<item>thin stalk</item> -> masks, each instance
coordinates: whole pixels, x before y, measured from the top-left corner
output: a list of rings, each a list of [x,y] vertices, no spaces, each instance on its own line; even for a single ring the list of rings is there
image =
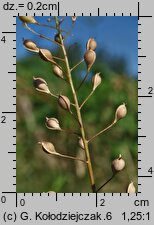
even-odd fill
[[[76,65],[71,68],[71,72],[72,71],[84,61],[84,59],[81,60],[81,61],[76,64]]]
[[[97,193],[106,185],[114,178],[115,174],[113,174],[108,180],[97,189],[96,193]]]
[[[67,72],[68,81],[69,81],[73,97],[78,120],[80,125],[80,130],[84,145],[85,149],[86,160],[87,162],[87,166],[89,174],[91,186],[92,191],[95,193],[96,191],[95,183],[94,178],[93,172],[89,150],[85,135],[85,132],[81,115],[80,109],[76,92],[74,86],[71,74],[71,71],[67,55],[63,40],[60,32],[58,28],[59,35],[60,33],[61,46],[62,50],[65,60],[65,61]],[[55,17],[56,24],[58,29],[57,17]]]
[[[89,73],[88,69],[85,76],[83,79],[77,89],[77,92],[79,90],[85,81]]]
[[[90,93],[82,103],[80,106],[80,110],[83,106],[88,100],[94,92],[94,91],[93,89]]]
[[[84,160],[76,157],[65,155],[58,153],[54,154],[56,155],[63,158],[74,160],[80,161],[86,163],[88,162]]]
[[[53,58],[64,62],[64,59],[61,58],[56,56],[52,56]]]
[[[116,124],[116,121],[113,121],[115,122],[111,122],[113,123],[109,125],[109,126],[97,133],[87,141],[90,142],[91,141],[98,136],[106,131]]]

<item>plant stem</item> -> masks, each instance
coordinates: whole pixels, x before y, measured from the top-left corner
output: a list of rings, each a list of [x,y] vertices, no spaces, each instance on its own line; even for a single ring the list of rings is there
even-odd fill
[[[114,178],[115,174],[113,174],[108,180],[97,189],[96,193],[97,193],[107,184]]]
[[[72,71],[84,61],[84,59],[83,59],[76,64],[76,65],[71,68],[71,72]]]
[[[113,123],[109,125],[109,126],[97,133],[87,141],[90,142],[91,141],[95,138],[109,129],[114,125],[116,124],[116,121],[113,121],[115,122],[111,122]]]
[[[77,89],[77,92],[79,90],[85,81],[89,73],[88,69],[85,76],[83,79]]]
[[[88,144],[86,140],[85,132],[81,115],[80,109],[76,92],[74,86],[71,74],[71,71],[67,55],[63,40],[62,35],[61,37],[60,29],[58,29],[58,31],[60,35],[61,45],[62,50],[64,57],[67,71],[67,75],[68,79],[71,89],[75,105],[77,116],[79,122],[81,135],[82,137],[85,149],[86,160],[87,162],[87,166],[89,174],[91,186],[92,191],[95,193],[96,191],[95,183],[94,178],[93,171],[92,167],[91,160],[89,152]],[[57,22],[57,18],[55,18],[56,24]],[[57,23],[57,28],[58,28],[58,24]]]
[[[83,102],[80,106],[80,110],[83,106],[91,96],[94,92],[94,91],[93,89]]]
[[[86,163],[88,162],[84,160],[76,157],[65,155],[58,153],[54,154],[60,157],[73,160],[76,160]]]

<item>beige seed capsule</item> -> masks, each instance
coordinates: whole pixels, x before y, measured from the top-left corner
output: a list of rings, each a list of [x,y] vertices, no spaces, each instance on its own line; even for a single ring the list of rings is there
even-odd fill
[[[120,154],[118,158],[113,160],[111,165],[113,173],[119,172],[119,171],[123,170],[125,166],[125,162],[122,158]]]
[[[38,53],[39,52],[39,48],[37,46],[33,41],[29,40],[25,40],[24,39],[23,44],[26,50],[27,49],[29,51]]]
[[[135,193],[136,191],[136,189],[132,181],[128,186],[127,191],[127,193]]]
[[[87,66],[87,69],[89,72],[96,59],[96,53],[92,50],[87,50],[85,54],[84,55],[84,59]]]
[[[43,92],[46,93],[50,93],[49,88],[48,90],[48,86],[45,80],[39,77],[33,77],[33,85],[37,91]]]
[[[57,154],[57,153],[54,146],[51,142],[44,141],[42,142],[38,142],[38,145],[39,143],[42,147],[42,149],[45,153],[50,154]]]
[[[58,102],[62,109],[63,108],[65,110],[69,110],[70,112],[70,101],[67,96],[61,95],[59,95]]]
[[[96,49],[97,45],[97,43],[94,38],[90,38],[87,43],[86,45],[86,49],[89,50],[93,50],[94,51]]]
[[[57,77],[64,78],[63,76],[63,72],[62,69],[60,69],[57,65],[53,65],[53,72]]]
[[[39,52],[40,58],[44,60],[45,61],[52,62],[53,60],[52,53],[47,49],[39,49]]]
[[[72,16],[72,21],[74,24],[75,20],[76,22],[77,16]]]
[[[124,103],[118,107],[115,114],[115,122],[116,122],[121,119],[125,117],[127,113],[127,109],[125,103]]]
[[[92,78],[93,90],[93,91],[100,85],[102,78],[101,80],[100,73],[96,73]]]
[[[19,18],[22,22],[27,23],[38,24],[38,23],[34,18],[33,16],[19,16]]]
[[[59,34],[57,33],[54,38],[54,39],[57,43],[61,44],[61,39]],[[63,40],[63,36],[61,36],[62,38]]]
[[[55,118],[50,118],[46,117],[46,123],[45,123],[47,128],[53,130],[61,130],[59,123],[59,121]]]
[[[80,136],[79,138],[79,142],[78,140],[79,147],[83,149],[84,150],[85,149],[84,145],[83,140]]]

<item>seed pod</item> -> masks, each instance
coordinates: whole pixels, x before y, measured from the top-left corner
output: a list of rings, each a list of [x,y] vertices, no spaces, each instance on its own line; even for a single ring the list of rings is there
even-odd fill
[[[61,95],[59,95],[58,102],[62,109],[63,108],[65,110],[71,111],[70,110],[70,99],[69,101],[68,97]]]
[[[50,92],[48,88],[47,84],[45,80],[39,77],[33,77],[33,85],[37,91],[38,91],[46,93],[50,93]]]
[[[96,73],[92,78],[93,90],[93,91],[100,85],[102,78],[101,80],[100,73]]]
[[[54,39],[57,43],[61,44],[61,41],[60,34],[57,33],[54,38]],[[63,35],[62,38],[63,40]]]
[[[135,193],[136,191],[135,187],[132,181],[128,186],[127,191],[127,193]]]
[[[85,149],[84,145],[83,140],[80,136],[79,138],[79,142],[78,140],[79,147],[83,149],[84,150]]]
[[[72,21],[74,24],[75,20],[76,22],[77,16],[72,16]]]
[[[41,144],[42,148],[42,149],[45,153],[52,154],[57,154],[57,153],[54,146],[51,142],[44,141],[42,142],[38,142],[38,144]]]
[[[125,117],[127,113],[127,109],[125,103],[124,103],[118,107],[115,114],[115,122],[116,122],[121,119]]]
[[[53,73],[58,77],[63,78],[61,79],[65,78],[63,76],[63,72],[57,65],[53,65]]]
[[[96,59],[96,53],[92,50],[87,50],[85,54],[84,55],[84,59],[87,66],[87,69],[89,72]]]
[[[34,18],[33,16],[19,16],[19,18],[22,22],[27,23],[38,24],[38,23]]]
[[[51,52],[47,49],[39,49],[39,52],[40,58],[44,60],[44,61],[53,62],[53,58]]]
[[[38,53],[39,52],[39,48],[37,46],[33,41],[29,40],[23,40],[23,44],[25,48],[29,51]]]
[[[116,173],[124,169],[125,165],[125,162],[122,158],[120,154],[119,157],[119,158],[113,160],[111,165],[113,173]]]
[[[55,118],[50,118],[46,117],[46,123],[45,123],[47,128],[53,130],[61,130],[59,123],[59,121]]]
[[[94,52],[95,48],[96,50],[97,44],[94,38],[90,38],[87,43],[86,45],[86,49],[89,50],[93,50]]]

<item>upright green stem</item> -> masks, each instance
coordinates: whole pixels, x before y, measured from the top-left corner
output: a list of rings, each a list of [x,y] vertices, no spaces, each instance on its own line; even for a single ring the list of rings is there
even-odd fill
[[[89,152],[88,143],[86,139],[86,137],[85,132],[81,115],[80,108],[78,101],[77,95],[75,90],[71,74],[71,71],[67,55],[63,40],[60,32],[59,32],[60,36],[61,44],[61,46],[65,61],[67,71],[67,75],[68,79],[71,89],[75,105],[75,109],[76,109],[77,116],[80,126],[80,130],[83,141],[84,144],[86,157],[87,165],[88,170],[90,179],[91,187],[92,190],[95,194],[96,190],[95,183],[91,160]],[[56,18],[55,19],[57,22]],[[57,26],[58,28],[58,23]],[[60,30],[59,28],[58,32],[59,30]]]

